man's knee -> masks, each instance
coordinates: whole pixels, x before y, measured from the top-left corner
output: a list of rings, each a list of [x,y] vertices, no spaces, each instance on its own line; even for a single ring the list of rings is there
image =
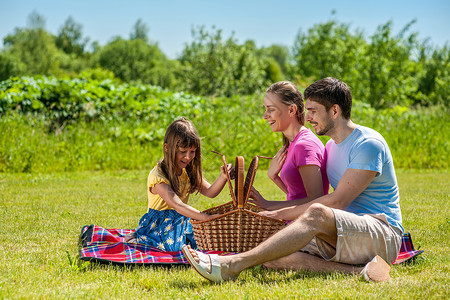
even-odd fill
[[[333,211],[328,207],[322,204],[318,203],[314,203],[307,209],[303,216],[298,219],[297,218],[297,222],[304,222],[308,223],[312,227],[320,228],[326,225],[333,224],[335,223]]]
[[[311,220],[322,221],[329,219],[330,217],[334,217],[332,210],[328,207],[322,204],[318,203],[314,203],[306,210],[305,214],[307,218]]]

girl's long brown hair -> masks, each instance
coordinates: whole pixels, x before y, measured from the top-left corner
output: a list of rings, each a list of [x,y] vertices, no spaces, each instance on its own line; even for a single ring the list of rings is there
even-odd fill
[[[296,117],[300,124],[304,126],[305,124],[304,103],[302,94],[296,86],[292,82],[288,81],[280,81],[272,85],[266,90],[266,94],[270,93],[278,95],[278,99],[284,104],[288,106],[294,104],[297,108],[297,112]],[[287,137],[283,133],[283,143],[287,148],[290,143]]]
[[[196,151],[194,159],[190,162],[186,168],[187,174],[188,174],[191,186],[189,193],[201,190],[202,182],[201,155],[201,144],[199,135],[194,125],[190,121],[183,117],[181,117],[170,124],[165,133],[164,144],[167,144],[167,152],[164,150],[164,158],[159,164],[164,174],[169,181],[172,189],[178,196],[182,196],[180,190],[180,183],[176,174],[176,152],[178,148],[187,148],[196,147]]]

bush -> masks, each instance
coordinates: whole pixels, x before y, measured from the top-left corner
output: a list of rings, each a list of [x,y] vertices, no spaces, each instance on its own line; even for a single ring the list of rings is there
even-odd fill
[[[0,172],[37,172],[108,169],[149,169],[162,155],[162,143],[166,128],[176,117],[185,116],[192,120],[202,137],[204,166],[206,170],[217,164],[218,157],[209,150],[215,150],[225,154],[231,162],[238,155],[243,155],[248,163],[254,155],[273,156],[282,145],[281,133],[272,133],[263,117],[263,95],[204,98],[184,93],[174,93],[154,86],[122,84],[115,79],[104,79],[109,74],[99,71],[86,74],[84,78],[70,80],[50,78],[41,76],[14,78],[0,83],[0,130],[3,134],[0,139]],[[354,100],[352,119],[356,122],[379,131],[386,139],[391,149],[397,168],[449,168],[448,150],[449,146],[450,115],[446,106],[421,107],[413,109],[401,106],[385,109],[375,109],[366,103]],[[261,159],[261,168],[267,168],[269,161]],[[324,143],[328,137],[320,137]],[[98,76],[99,80],[87,78]]]

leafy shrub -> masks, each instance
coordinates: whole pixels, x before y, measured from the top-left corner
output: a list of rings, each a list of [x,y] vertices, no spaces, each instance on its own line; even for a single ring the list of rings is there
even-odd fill
[[[44,172],[55,171],[151,168],[162,155],[162,143],[166,127],[177,117],[186,116],[195,124],[202,138],[204,168],[208,170],[220,163],[220,159],[209,150],[215,150],[225,154],[231,163],[236,155],[243,155],[248,164],[254,155],[273,156],[282,144],[281,134],[272,132],[263,117],[263,95],[220,97],[205,98],[183,93],[174,93],[154,86],[138,84],[134,85],[120,83],[115,79],[87,79],[90,75],[86,73],[85,78],[69,80],[38,76],[32,77],[13,78],[0,83],[0,144],[0,172]],[[414,109],[403,106],[397,106],[387,109],[375,109],[366,103],[355,100],[351,117],[355,122],[375,129],[385,137],[392,151],[397,168],[449,168],[449,162],[447,150],[450,146],[450,115],[446,106],[421,107]],[[261,159],[261,168],[267,168],[269,161]],[[320,137],[324,143],[328,137]]]
[[[14,77],[0,83],[0,114],[12,110],[16,110],[22,113],[43,114],[53,129],[64,126],[73,121],[80,119],[91,120],[95,119],[140,118],[147,120],[155,118],[170,118],[174,116],[183,114],[187,105],[197,106],[202,99],[182,93],[173,94],[158,87],[154,86],[138,84],[134,85],[117,83],[114,79],[101,80],[84,78],[68,79],[58,79],[53,77],[37,76],[35,77]],[[193,114],[200,113],[198,107],[192,111]],[[169,114],[159,115],[167,110]]]

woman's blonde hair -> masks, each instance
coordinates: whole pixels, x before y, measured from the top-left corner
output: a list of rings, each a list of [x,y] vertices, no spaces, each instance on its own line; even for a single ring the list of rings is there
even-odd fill
[[[284,104],[288,106],[292,105],[292,104],[296,105],[297,109],[296,117],[299,123],[304,126],[305,124],[304,103],[302,94],[296,86],[292,82],[288,81],[280,81],[272,85],[266,90],[266,94],[272,93],[279,96],[278,99]],[[283,144],[287,147],[290,143],[283,133]]]
[[[176,162],[176,152],[178,148],[187,148],[196,147],[195,156],[193,160],[185,168],[189,177],[191,187],[188,193],[192,193],[201,189],[202,183],[201,154],[201,144],[199,135],[194,125],[184,117],[181,117],[170,124],[166,131],[164,139],[164,144],[167,144],[167,151],[164,151],[164,158],[159,164],[164,174],[169,181],[172,189],[178,196],[181,196],[180,187],[180,183],[176,174],[177,163]]]

